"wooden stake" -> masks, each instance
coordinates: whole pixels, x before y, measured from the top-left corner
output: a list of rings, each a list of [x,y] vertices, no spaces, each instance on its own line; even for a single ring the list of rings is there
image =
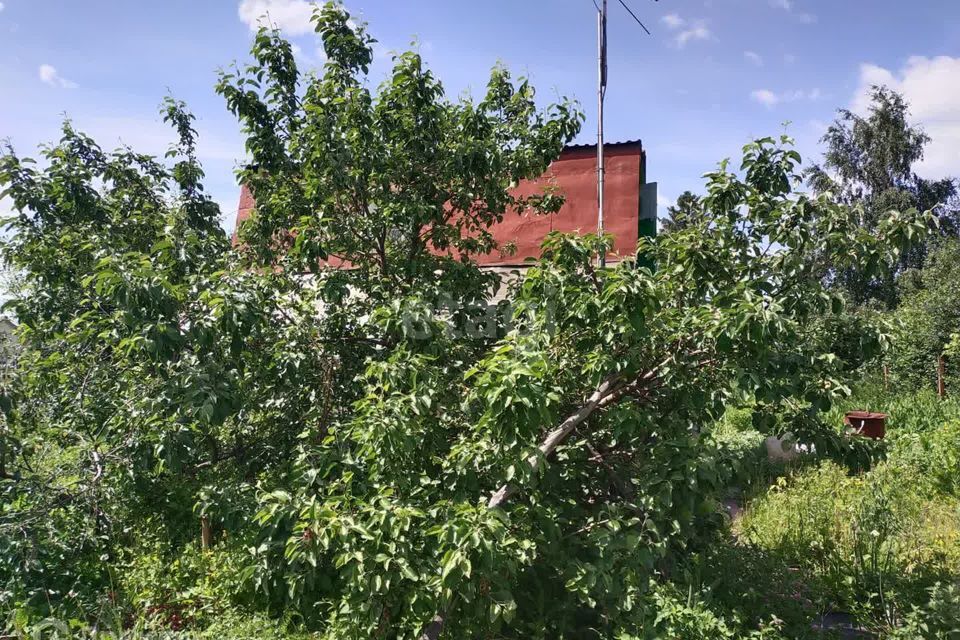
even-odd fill
[[[885,363],[882,368],[883,378],[883,389],[885,393],[888,392],[889,384],[889,366]]]
[[[208,550],[212,544],[212,532],[210,522],[208,516],[201,516],[201,545],[203,550]]]
[[[945,398],[946,393],[945,386],[945,360],[943,355],[938,357],[937,376],[937,387],[938,397],[942,399]]]

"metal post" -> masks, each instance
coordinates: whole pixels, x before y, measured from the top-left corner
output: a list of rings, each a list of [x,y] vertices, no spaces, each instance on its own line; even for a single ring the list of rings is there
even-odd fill
[[[602,0],[598,14],[598,132],[597,155],[598,205],[598,238],[602,241],[604,233],[604,176],[605,172],[604,159],[604,97],[607,77],[606,34],[607,0]],[[604,267],[606,263],[606,251],[601,251],[598,260],[600,266]]]

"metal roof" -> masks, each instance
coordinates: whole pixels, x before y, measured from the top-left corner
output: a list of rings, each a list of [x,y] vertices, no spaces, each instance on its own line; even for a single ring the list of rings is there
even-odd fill
[[[627,139],[629,140],[617,141],[605,141],[604,146],[605,148],[609,147],[633,145],[640,144],[642,147],[642,141],[639,139]],[[564,150],[582,149],[591,148],[596,148],[596,143],[579,143],[575,144],[569,144],[564,147]]]

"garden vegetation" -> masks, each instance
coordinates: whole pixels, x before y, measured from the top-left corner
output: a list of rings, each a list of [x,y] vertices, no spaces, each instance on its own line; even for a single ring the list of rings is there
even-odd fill
[[[36,163],[8,149],[0,158],[0,185],[15,207],[1,251],[16,276],[9,307],[19,322],[20,349],[4,378],[0,440],[0,618],[14,637],[619,638],[813,638],[817,619],[843,611],[861,628],[892,637],[957,638],[960,567],[958,412],[955,402],[930,396],[929,359],[948,352],[958,328],[956,279],[943,283],[957,245],[940,231],[936,205],[900,198],[896,210],[825,189],[806,195],[800,157],[788,136],[750,141],[737,162],[722,161],[667,234],[639,242],[638,259],[598,268],[611,238],[554,233],[499,305],[487,303],[500,282],[473,259],[496,248],[490,227],[508,215],[556,212],[564,200],[552,189],[521,198],[511,187],[541,175],[579,131],[583,116],[572,101],[541,107],[529,82],[495,66],[482,96],[451,100],[417,53],[401,53],[377,90],[367,83],[373,40],[338,4],[326,4],[314,16],[327,59],[319,76],[299,72],[290,43],[268,28],[255,36],[250,63],[223,71],[216,89],[241,124],[251,162],[237,173],[258,204],[234,244],[218,226],[219,209],[204,192],[191,114],[172,98],[162,108],[176,140],[165,161],[125,149],[106,151],[70,125]],[[853,387],[872,409],[889,411],[892,435],[884,444],[846,436],[839,427]],[[787,433],[816,450],[796,463],[770,463],[761,452],[763,437]],[[885,357],[893,366],[899,396],[862,383]],[[879,290],[884,305],[903,300],[906,329],[868,300]],[[732,498],[746,508],[733,522],[721,505]],[[912,344],[892,361],[891,340]],[[887,190],[907,184],[898,172]]]

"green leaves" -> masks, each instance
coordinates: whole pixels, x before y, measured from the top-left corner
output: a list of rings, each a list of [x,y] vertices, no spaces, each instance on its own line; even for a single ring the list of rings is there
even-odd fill
[[[806,172],[807,183],[819,194],[829,194],[830,198],[851,206],[865,234],[887,235],[884,229],[901,216],[890,212],[902,211],[906,214],[912,208],[932,211],[924,220],[910,216],[916,222],[922,223],[927,229],[909,226],[901,231],[908,242],[896,241],[898,248],[884,266],[868,260],[830,265],[836,271],[831,276],[835,285],[842,287],[855,305],[878,299],[889,308],[894,308],[899,300],[894,278],[906,270],[921,268],[928,252],[927,237],[934,234],[956,237],[958,230],[957,185],[954,179],[930,180],[919,178],[912,170],[930,139],[921,129],[908,123],[909,106],[901,95],[885,87],[871,87],[871,104],[867,114],[859,115],[843,109],[821,140],[826,146],[822,167],[816,164]]]
[[[449,102],[441,85],[416,52],[395,55],[392,72],[375,93],[365,83],[374,42],[340,5],[327,3],[314,17],[327,54],[322,76],[302,78],[288,55],[289,46],[274,32],[259,32],[252,52],[257,64],[222,75],[217,89],[246,130],[253,164],[240,174],[257,199],[257,210],[240,232],[250,257],[261,265],[283,262],[298,270],[315,271],[324,258],[356,269],[342,276],[368,288],[371,276],[409,292],[422,282],[450,294],[463,280],[463,263],[473,255],[495,250],[488,227],[506,214],[529,210],[537,212],[556,211],[562,202],[558,195],[519,195],[509,189],[521,180],[538,177],[579,130],[582,115],[569,102],[539,110],[531,87],[524,79],[514,84],[505,68],[493,70],[485,100]],[[490,280],[485,278],[480,287],[468,290],[469,297],[477,299]]]
[[[930,218],[911,210],[884,216],[879,237],[862,230],[854,212],[829,200],[793,194],[800,159],[787,138],[758,140],[745,146],[739,175],[722,162],[681,225],[660,239],[640,242],[638,259],[597,267],[613,238],[555,233],[545,238],[541,258],[511,284],[504,304],[487,303],[500,278],[479,268],[473,258],[496,249],[489,228],[510,214],[558,212],[563,194],[514,189],[519,182],[539,178],[577,132],[583,117],[571,102],[540,108],[531,83],[495,66],[482,99],[452,101],[418,53],[399,53],[379,90],[366,82],[374,42],[340,5],[326,4],[314,16],[328,58],[320,76],[301,76],[290,45],[274,30],[257,32],[250,65],[222,73],[217,89],[243,126],[252,163],[238,174],[257,202],[234,247],[217,226],[217,208],[203,192],[192,116],[175,99],[165,102],[164,118],[177,132],[169,166],[129,150],[107,153],[66,124],[62,141],[46,151],[43,169],[8,152],[0,161],[0,182],[18,211],[2,251],[25,280],[14,302],[25,347],[7,397],[22,483],[6,485],[0,527],[18,534],[3,567],[28,565],[27,540],[40,540],[42,565],[20,573],[0,593],[28,593],[34,606],[47,607],[37,588],[54,569],[93,600],[122,566],[121,552],[146,527],[178,548],[196,538],[196,517],[205,517],[205,544],[247,550],[246,584],[228,597],[293,616],[328,637],[417,637],[439,614],[448,637],[627,637],[644,624],[644,602],[659,569],[718,525],[710,505],[729,473],[701,431],[733,404],[750,397],[764,429],[817,427],[816,417],[844,387],[842,372],[881,337],[833,344],[820,336],[840,332],[818,322],[844,310],[822,285],[824,264],[880,269],[922,236]],[[54,525],[44,529],[39,514],[54,510]],[[81,540],[74,554],[63,540]]]

